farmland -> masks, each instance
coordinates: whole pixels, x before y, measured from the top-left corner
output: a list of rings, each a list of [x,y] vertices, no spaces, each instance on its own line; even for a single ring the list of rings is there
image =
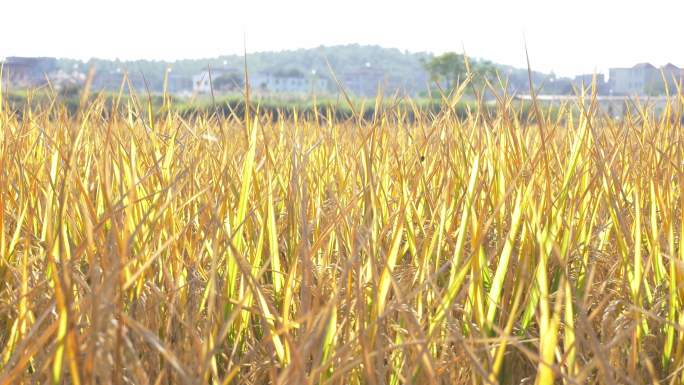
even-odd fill
[[[340,119],[332,106],[301,115],[295,109],[278,118],[248,100],[241,112],[181,115],[164,100],[155,106],[141,98],[84,98],[73,110],[58,101],[15,109],[2,98],[0,116],[0,383],[133,384],[428,384],[681,383],[684,379],[684,247],[682,99],[671,100],[658,115],[648,106],[638,106],[618,120],[601,112],[590,94],[552,109],[536,104],[524,113],[509,96],[498,92],[494,107],[476,103],[456,111],[466,83],[442,99],[439,109],[424,109],[407,99],[399,105],[378,100],[372,114],[360,114],[350,102],[350,113]]]

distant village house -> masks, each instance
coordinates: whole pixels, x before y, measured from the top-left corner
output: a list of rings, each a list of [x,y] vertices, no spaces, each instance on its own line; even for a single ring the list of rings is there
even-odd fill
[[[666,83],[671,92],[676,92],[676,85],[684,75],[684,70],[670,63],[660,68],[658,68],[649,63],[639,63],[632,67],[628,68],[611,68],[609,71],[609,81],[611,93],[617,95],[659,95],[664,94]]]
[[[3,63],[3,72],[4,80],[8,80],[10,84],[23,87],[34,87],[43,85],[47,83],[46,76],[50,73],[57,71],[58,68],[56,59],[47,57],[7,57]]]
[[[313,73],[308,75],[298,70],[289,70],[287,71],[278,71],[274,73],[258,73],[251,77],[250,82],[252,88],[255,92],[293,94],[324,93],[328,93],[330,85],[328,79],[324,78]]]
[[[376,95],[379,89],[386,87],[387,75],[382,69],[371,66],[370,63],[366,63],[366,65],[355,70],[344,73],[341,76],[341,81],[346,90],[356,96],[369,96]]]
[[[243,84],[243,75],[236,70],[221,68],[216,69],[212,68],[211,70],[205,70],[196,75],[192,76],[192,89],[194,93],[207,94],[213,91],[217,92],[241,89]]]

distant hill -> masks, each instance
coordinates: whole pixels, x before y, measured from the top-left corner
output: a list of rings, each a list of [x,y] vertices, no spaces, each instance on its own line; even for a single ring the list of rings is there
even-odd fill
[[[328,63],[337,77],[350,92],[358,96],[374,96],[380,83],[386,93],[400,92],[414,96],[424,94],[431,82],[423,64],[431,59],[434,54],[427,52],[411,52],[371,45],[349,45],[327,46],[305,49],[249,53],[247,59],[249,73],[275,73],[285,71],[298,71],[305,74],[313,73],[331,79]],[[93,59],[85,63],[71,59],[57,59],[57,67],[64,72],[77,71],[84,73],[92,66],[97,70],[93,84],[96,89],[118,89],[123,73],[127,72],[135,88],[159,92],[163,89],[165,72],[170,68],[168,90],[172,92],[184,92],[192,89],[192,77],[211,67],[212,69],[242,73],[245,61],[241,55],[226,55],[213,58],[166,61],[144,60],[128,61]],[[529,87],[527,70],[496,64],[502,77],[508,80],[509,91],[527,94]],[[567,88],[568,79],[557,79],[552,75],[535,72],[533,76],[536,88],[543,83],[545,92],[559,92],[561,86]],[[334,82],[330,81],[331,92],[335,92]]]
[[[352,76],[355,72],[372,70],[384,75],[386,85],[391,89],[403,87],[409,94],[415,94],[425,89],[428,82],[428,76],[421,63],[433,56],[426,52],[413,53],[393,48],[352,44],[353,45],[325,46],[308,49],[287,50],[274,52],[264,52],[248,53],[248,69],[250,73],[271,72],[286,70],[298,70],[304,73],[315,71],[318,75],[329,77],[330,73],[326,59],[338,78],[342,79],[346,75]],[[242,72],[244,67],[244,58],[240,55],[227,55],[214,58],[180,60],[171,62],[146,60],[127,61],[92,59],[86,63],[69,59],[59,59],[59,67],[69,71],[79,67],[82,71],[94,64],[98,75],[119,73],[123,70],[127,71],[136,82],[143,82],[142,75],[150,88],[157,91],[162,90],[164,74],[167,68],[171,68],[170,74],[175,78],[189,78],[208,68],[231,70]]]

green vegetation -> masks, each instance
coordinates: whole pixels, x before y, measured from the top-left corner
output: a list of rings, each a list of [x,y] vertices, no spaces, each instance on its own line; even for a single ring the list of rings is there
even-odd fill
[[[309,99],[295,96],[274,98],[256,98],[251,101],[258,109],[259,116],[275,119],[284,118],[291,118],[296,114],[310,119],[316,114],[322,119],[330,119],[334,122],[341,122],[352,119],[357,115],[369,120],[387,111],[401,111],[404,119],[413,121],[421,117],[437,115],[443,110],[446,96],[436,89],[431,98],[405,98],[385,99],[378,104],[376,100],[350,97],[348,100],[342,97]],[[217,116],[225,118],[232,116],[244,116],[245,102],[241,92],[213,97],[205,95],[192,98],[169,95],[123,94],[101,92],[89,98],[92,103],[96,101],[102,104],[101,112],[108,116],[114,106],[124,103],[144,104],[149,103],[154,113],[171,111],[185,118],[204,116]],[[65,94],[48,92],[44,90],[12,92],[6,95],[7,107],[21,117],[27,110],[48,108],[52,104],[57,103],[70,114],[74,114],[78,111],[81,100],[81,89]],[[481,104],[471,96],[473,88],[468,87],[469,95],[464,95],[450,107],[455,116],[464,119],[475,111],[493,116],[496,114],[496,103]],[[516,100],[511,102],[511,107],[517,110],[520,118],[526,121],[534,120],[530,102]],[[553,118],[559,117],[560,108],[552,105],[548,110]],[[574,113],[578,117],[578,111],[573,108]]]
[[[469,61],[463,54],[459,54],[452,52],[448,52],[432,58],[428,61],[424,61],[425,70],[430,74],[430,79],[434,82],[444,82],[445,89],[449,91],[463,81],[471,74],[480,82],[483,78],[496,76],[496,67],[489,61]]]

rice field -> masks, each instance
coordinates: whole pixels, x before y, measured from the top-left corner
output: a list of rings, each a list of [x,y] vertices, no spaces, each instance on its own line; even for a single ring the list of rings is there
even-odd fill
[[[657,114],[649,104],[636,104],[622,120],[606,116],[589,93],[554,110],[535,103],[533,114],[525,115],[509,95],[499,94],[494,108],[479,104],[465,115],[454,112],[465,86],[444,97],[439,113],[422,110],[410,101],[395,105],[378,100],[373,118],[333,119],[334,111],[275,119],[253,104],[246,114],[181,116],[167,105],[155,110],[142,98],[108,101],[100,97],[83,101],[77,113],[69,113],[59,102],[16,110],[0,103],[0,384],[542,384],[678,384],[684,382],[684,228],[682,96]]]

